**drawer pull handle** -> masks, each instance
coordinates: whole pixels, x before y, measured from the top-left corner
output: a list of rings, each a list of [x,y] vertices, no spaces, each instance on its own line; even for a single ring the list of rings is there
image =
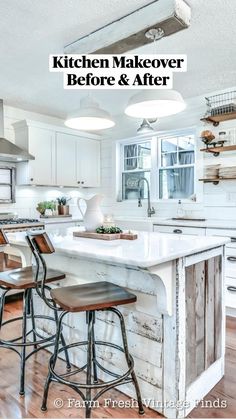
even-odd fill
[[[230,237],[231,241],[232,242],[236,242],[236,237]]]
[[[232,292],[236,292],[236,287],[232,286],[228,286],[227,289],[227,290]]]
[[[230,257],[227,257],[227,260],[231,262],[236,262],[236,257],[232,256],[228,256]]]
[[[173,233],[178,234],[182,234],[182,230],[180,229],[175,229],[174,228]]]

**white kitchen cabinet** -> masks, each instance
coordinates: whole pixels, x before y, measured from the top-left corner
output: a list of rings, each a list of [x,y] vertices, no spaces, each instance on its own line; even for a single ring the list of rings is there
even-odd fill
[[[226,302],[226,306],[233,309],[236,309],[236,248],[234,243],[230,243],[229,245],[226,245],[225,264],[225,273],[226,279],[225,277]]]
[[[79,185],[81,184],[86,187],[100,187],[100,143],[96,140],[80,138],[80,136],[77,141],[77,181]]]
[[[227,308],[234,309],[229,313],[234,316],[236,315],[236,278],[228,277],[226,275],[225,282],[225,303]]]
[[[57,131],[56,136],[56,181],[57,185],[68,186],[78,186],[77,181],[77,165],[76,146],[77,140],[76,136],[63,133],[58,133]]]
[[[236,240],[236,229],[227,229],[207,228],[205,233],[209,236],[218,236],[227,237],[231,238],[232,242],[226,245],[225,258],[225,302],[227,309],[228,314],[236,316],[236,243],[233,242]]]
[[[164,233],[173,234],[195,235],[205,235],[205,228],[189,227],[176,226],[164,225],[158,225],[154,224],[153,227],[153,231]]]
[[[100,186],[100,143],[96,140],[58,132],[56,135],[56,169],[57,177],[56,181],[58,185],[69,186],[96,187]]]
[[[226,256],[225,267],[225,273],[227,277],[235,278],[236,280],[236,247],[231,247],[231,245],[227,246],[226,247],[226,251],[225,258]]]
[[[206,231],[206,235],[209,236],[215,236],[228,237],[236,240],[236,230],[234,229],[224,229],[218,228],[220,229],[214,228],[207,228]]]
[[[100,187],[100,142],[98,136],[90,134],[80,135],[75,134],[75,130],[66,129],[37,122],[24,120],[13,124],[15,131],[15,143],[26,150],[35,157],[35,161],[23,162],[17,164],[17,185],[35,185],[54,186],[77,187]]]
[[[31,126],[25,123],[15,123],[16,140],[16,144],[21,147],[29,151],[35,158],[35,160],[31,160],[27,162],[20,162],[17,166],[17,185],[41,185],[45,186],[50,185],[55,185],[56,180],[55,163],[55,132],[52,130]]]

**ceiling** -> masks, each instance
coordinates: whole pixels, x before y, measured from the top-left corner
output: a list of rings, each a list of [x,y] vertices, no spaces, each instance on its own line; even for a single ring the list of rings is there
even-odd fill
[[[0,50],[1,63],[0,68],[0,95],[8,105],[63,118],[79,107],[79,99],[86,93],[77,90],[67,91],[63,89],[63,76],[59,73],[48,73],[48,54],[53,53],[62,53],[65,45],[117,19],[142,6],[152,2],[153,0],[81,0],[0,0],[0,33],[1,37]],[[159,41],[155,51],[153,45],[139,49],[139,53],[185,53],[188,57],[188,73],[174,73],[174,88],[180,91],[185,98],[195,96],[235,85],[236,75],[236,54],[233,54],[236,35],[236,13],[235,0],[186,0],[192,9],[192,20],[189,28]],[[97,98],[101,105],[115,115],[122,112],[129,96],[135,91],[117,91],[105,90],[103,91],[93,91],[93,95]]]

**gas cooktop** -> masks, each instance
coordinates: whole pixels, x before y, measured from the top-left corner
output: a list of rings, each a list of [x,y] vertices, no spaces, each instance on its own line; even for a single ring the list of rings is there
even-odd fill
[[[0,220],[0,225],[9,225],[9,224],[13,225],[24,224],[39,223],[39,220],[35,219],[21,218],[18,218],[14,219],[4,219]]]

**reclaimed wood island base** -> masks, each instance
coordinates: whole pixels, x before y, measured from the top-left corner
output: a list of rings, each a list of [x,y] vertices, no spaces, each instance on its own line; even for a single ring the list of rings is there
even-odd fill
[[[49,267],[62,270],[67,276],[62,285],[99,281],[109,281],[125,287],[137,294],[137,302],[121,308],[125,317],[130,351],[133,356],[144,402],[147,406],[170,418],[185,417],[224,375],[225,319],[223,286],[224,280],[224,245],[230,240],[222,238],[201,238],[186,236],[178,237],[156,233],[139,233],[139,239],[132,243],[123,241],[99,243],[97,240],[73,238],[71,231],[61,232],[49,233],[56,250],[54,254],[45,258]],[[119,328],[111,313],[97,312],[96,338],[120,344]],[[84,340],[86,331],[84,314],[69,314],[65,317],[64,334],[67,342]],[[113,349],[100,347],[97,352],[100,361],[114,372],[120,372],[124,364],[122,356]],[[26,246],[23,233],[9,234],[10,242],[25,254],[29,251]],[[81,366],[85,358],[85,351],[81,349],[78,355],[78,348],[71,354],[73,364]],[[119,388],[123,392],[131,397],[135,396],[132,385],[128,384]],[[47,308],[43,308],[42,302],[38,300],[38,308],[47,312]],[[44,324],[43,328],[50,332],[51,325]]]

